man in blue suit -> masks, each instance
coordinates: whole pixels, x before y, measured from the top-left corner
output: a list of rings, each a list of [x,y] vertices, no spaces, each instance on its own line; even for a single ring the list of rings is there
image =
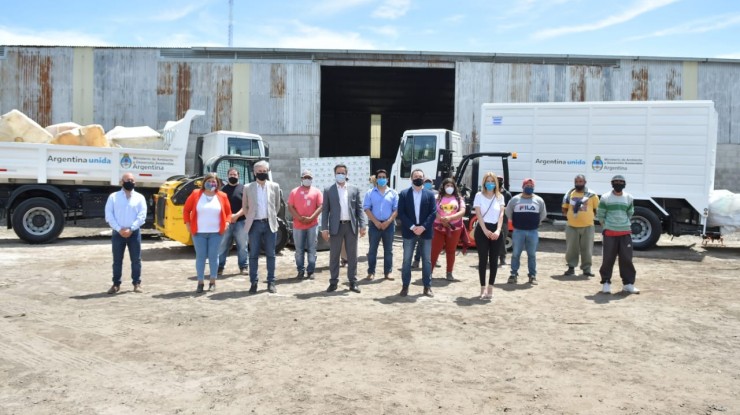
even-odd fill
[[[401,221],[403,240],[402,289],[399,296],[407,296],[411,278],[411,266],[415,243],[418,241],[421,253],[422,265],[422,279],[424,287],[423,295],[433,297],[431,286],[431,242],[433,234],[433,225],[436,215],[436,205],[433,192],[423,188],[424,178],[424,173],[420,168],[411,172],[412,186],[399,193],[398,216]]]

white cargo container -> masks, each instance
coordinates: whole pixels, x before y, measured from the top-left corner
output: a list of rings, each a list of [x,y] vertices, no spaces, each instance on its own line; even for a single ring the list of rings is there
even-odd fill
[[[559,217],[562,197],[571,187],[576,174],[586,174],[589,189],[600,194],[611,190],[610,181],[616,173],[626,177],[626,190],[635,197],[636,211],[633,220],[633,239],[636,249],[645,249],[655,245],[662,231],[674,235],[704,233],[710,192],[714,187],[714,178],[717,136],[717,115],[712,101],[642,101],[636,102],[502,103],[482,104],[479,151],[508,151],[517,153],[517,158],[509,161],[511,191],[520,192],[523,178],[530,177],[536,180],[536,192],[548,202],[548,212]],[[483,159],[480,171],[500,171],[500,161],[496,159]]]

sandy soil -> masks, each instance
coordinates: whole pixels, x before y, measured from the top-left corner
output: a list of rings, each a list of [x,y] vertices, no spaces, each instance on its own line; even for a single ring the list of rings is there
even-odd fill
[[[520,414],[739,414],[740,402],[740,239],[725,240],[726,246],[702,248],[699,238],[663,239],[655,250],[635,254],[640,295],[600,295],[598,280],[560,275],[564,269],[562,231],[547,226],[538,252],[539,286],[504,284],[509,267],[501,268],[493,302],[479,302],[475,252],[457,258],[455,283],[434,279],[435,299],[421,297],[420,273],[415,270],[411,296],[405,299],[395,296],[400,289],[400,243],[395,250],[396,281],[364,283],[361,294],[349,293],[345,284],[333,295],[324,292],[328,282],[328,252],[319,253],[319,270],[316,281],[296,282],[292,250],[278,256],[278,294],[247,294],[247,279],[237,274],[233,255],[216,293],[194,295],[194,251],[171,241],[149,238],[144,241],[144,294],[133,294],[128,280],[121,295],[105,295],[110,283],[110,242],[96,227],[69,228],[57,243],[36,247],[19,242],[11,231],[0,230],[0,414],[189,414],[193,413],[320,414],[510,413]],[[595,263],[600,264],[600,245],[597,241]],[[363,255],[359,269],[364,276],[366,261]],[[367,240],[363,238],[359,252],[366,252]],[[614,292],[622,288],[615,277]]]

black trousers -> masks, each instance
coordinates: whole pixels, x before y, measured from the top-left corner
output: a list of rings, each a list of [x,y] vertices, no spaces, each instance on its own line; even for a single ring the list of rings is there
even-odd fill
[[[633,264],[633,252],[631,235],[625,235],[621,236],[603,236],[602,241],[602,264],[600,268],[601,283],[611,283],[611,278],[615,262],[618,257],[619,271],[623,284],[634,284],[636,275],[636,271]]]
[[[502,224],[502,228],[499,239],[502,239],[502,243],[500,243],[499,257],[505,260],[506,256],[506,245],[505,241],[509,234],[508,227],[508,217],[504,216]]]
[[[497,224],[484,223],[484,224],[478,223],[474,235],[479,262],[478,267],[480,286],[486,286],[486,269],[489,268],[489,285],[493,285],[495,281],[498,267],[497,264],[497,259],[500,253],[500,246],[504,243],[504,239],[500,234],[498,239],[494,240],[488,239],[484,234],[481,225],[484,225],[490,232],[496,232]]]

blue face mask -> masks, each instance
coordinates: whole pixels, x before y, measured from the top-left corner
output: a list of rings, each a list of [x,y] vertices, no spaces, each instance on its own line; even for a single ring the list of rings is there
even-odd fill
[[[524,193],[528,195],[532,195],[534,192],[534,188],[532,187],[525,187],[523,190]]]
[[[423,184],[423,188],[428,190],[432,190],[432,183],[431,183],[428,182]]]
[[[206,190],[213,191],[217,188],[217,184],[212,182],[207,182],[205,185]]]
[[[378,186],[383,187],[387,185],[388,180],[385,178],[380,178],[376,180]]]
[[[495,190],[495,184],[491,182],[487,182],[486,184],[485,182],[485,187],[488,191],[492,191]]]
[[[335,177],[337,183],[344,183],[346,180],[346,175],[344,174],[336,174]]]

